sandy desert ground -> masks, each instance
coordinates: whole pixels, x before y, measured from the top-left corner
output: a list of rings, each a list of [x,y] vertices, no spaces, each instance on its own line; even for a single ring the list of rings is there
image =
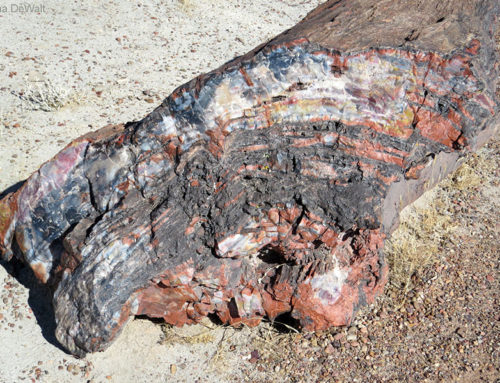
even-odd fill
[[[469,157],[465,166],[405,212],[405,219],[388,253],[393,272],[386,295],[361,313],[353,325],[317,334],[298,334],[284,326],[280,330],[266,323],[255,329],[235,329],[218,326],[208,321],[200,325],[175,329],[141,318],[131,320],[118,340],[108,350],[78,360],[61,350],[53,336],[54,323],[48,292],[36,283],[28,269],[5,263],[0,268],[0,383],[23,382],[324,382],[433,381],[492,382],[500,380],[499,332],[498,237],[500,143],[498,137],[477,155]],[[24,179],[76,137],[107,124],[135,120],[146,115],[177,86],[245,52],[296,23],[322,1],[285,0],[244,2],[227,0],[113,1],[43,1],[43,12],[14,12],[10,2],[1,0],[0,17],[0,192]]]

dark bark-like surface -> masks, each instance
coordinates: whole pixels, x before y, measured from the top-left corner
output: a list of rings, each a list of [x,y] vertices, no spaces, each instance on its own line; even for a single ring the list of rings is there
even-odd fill
[[[139,122],[107,127],[75,140],[29,178],[20,189],[0,200],[0,251],[6,260],[14,255],[30,265],[39,279],[53,287],[58,340],[75,355],[104,349],[113,341],[131,314],[158,317],[176,325],[196,322],[212,312],[224,322],[257,324],[261,318],[290,313],[304,329],[313,330],[349,323],[359,306],[372,301],[382,290],[388,274],[383,255],[383,242],[397,225],[398,212],[457,166],[461,156],[483,144],[498,126],[498,54],[494,38],[498,22],[498,4],[494,1],[435,2],[341,1],[328,2],[309,14],[300,24],[258,48],[180,87],[149,115]]]

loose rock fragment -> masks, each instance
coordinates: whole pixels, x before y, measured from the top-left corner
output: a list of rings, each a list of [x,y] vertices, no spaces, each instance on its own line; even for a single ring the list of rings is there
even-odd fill
[[[263,46],[181,86],[145,119],[130,124],[109,126],[75,140],[29,178],[19,190],[0,201],[0,250],[4,260],[15,256],[29,264],[40,280],[53,286],[58,340],[75,355],[106,349],[132,314],[156,317],[178,326],[196,322],[213,313],[226,323],[256,325],[265,316],[272,319],[288,314],[308,331],[349,324],[359,306],[370,302],[382,291],[388,275],[382,251],[385,239],[397,225],[398,212],[457,166],[460,157],[484,143],[498,125],[498,54],[494,41],[499,5],[494,1],[462,2],[441,7],[438,16],[433,2],[327,1],[295,27]]]

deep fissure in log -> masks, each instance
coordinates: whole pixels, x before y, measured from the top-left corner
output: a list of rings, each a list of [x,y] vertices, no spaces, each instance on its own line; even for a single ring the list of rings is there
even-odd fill
[[[105,349],[113,340],[131,315],[145,315],[179,325],[196,322],[209,315],[216,315],[223,323],[257,325],[264,315],[272,319],[286,315],[310,331],[349,323],[359,306],[370,302],[382,291],[388,275],[383,255],[384,241],[397,224],[398,212],[456,167],[461,156],[483,144],[498,126],[498,54],[494,38],[498,20],[498,4],[490,0],[439,6],[438,13],[430,1],[408,2],[330,1],[311,13],[303,22],[259,48],[183,85],[142,121],[108,127],[77,139],[31,176],[18,191],[0,200],[0,249],[5,260],[15,255],[30,265],[41,282],[53,284],[58,340],[76,355]]]

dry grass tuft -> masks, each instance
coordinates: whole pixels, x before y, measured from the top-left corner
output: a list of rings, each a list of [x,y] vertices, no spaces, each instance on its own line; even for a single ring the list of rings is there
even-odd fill
[[[70,104],[79,103],[76,95],[67,89],[54,85],[51,81],[47,80],[46,81],[32,85],[30,84],[26,92],[22,93],[16,94],[24,103],[28,109],[35,111],[40,110],[47,112],[52,112],[60,109]]]
[[[453,206],[460,193],[468,193],[487,182],[484,175],[490,173],[495,160],[490,156],[491,149],[484,148],[476,154],[470,154],[466,159],[465,163],[433,189],[429,191],[413,204],[405,208],[401,214],[401,224],[386,244],[385,251],[390,268],[390,274],[389,289],[394,291],[400,306],[405,304],[406,295],[412,288],[412,276],[423,273],[426,268],[442,260],[436,259],[439,248],[444,248],[450,240],[457,228],[452,219]]]
[[[484,160],[481,160],[479,156],[471,156],[470,160],[462,165],[456,172],[452,174],[451,179],[448,180],[449,185],[460,190],[464,190],[472,188],[479,186],[482,182],[482,177],[478,174],[478,169],[481,165],[480,162],[484,162]]]
[[[179,331],[172,326],[167,324],[162,324],[161,328],[163,335],[162,339],[160,341],[161,344],[190,344],[211,343],[215,340],[214,331],[218,326],[211,327],[207,327],[206,329],[191,335],[182,335],[178,333]]]
[[[189,14],[190,13],[192,12],[195,6],[195,4],[193,0],[179,0],[180,6],[180,7],[184,12]]]
[[[438,251],[439,247],[443,245],[455,229],[450,217],[442,213],[442,201],[435,200],[431,200],[428,207],[411,206],[404,211],[402,215],[402,222],[391,238],[387,243],[386,251],[387,257],[390,267],[390,286],[395,289],[400,291],[403,298],[411,288],[411,279],[413,275],[436,261],[434,256]]]

